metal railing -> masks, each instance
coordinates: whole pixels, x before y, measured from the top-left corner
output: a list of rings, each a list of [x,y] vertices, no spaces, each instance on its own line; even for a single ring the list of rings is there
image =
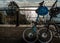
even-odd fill
[[[8,17],[10,16],[4,16],[2,17],[1,15],[0,19],[1,17],[0,22],[0,24],[6,25],[5,24],[15,25],[16,19],[14,16]],[[22,21],[23,23],[21,24],[28,24],[33,23],[31,22],[36,20],[36,17],[32,17],[26,16],[28,17],[23,16],[19,18],[20,22],[19,20],[19,25]],[[60,17],[55,17],[51,20],[54,20],[56,22],[60,22]],[[46,16],[45,18],[41,17],[40,16],[39,21],[43,21],[43,20],[47,21],[49,17],[47,18]],[[25,23],[25,22],[29,22],[30,23]],[[20,19],[21,19],[21,20],[20,21]]]

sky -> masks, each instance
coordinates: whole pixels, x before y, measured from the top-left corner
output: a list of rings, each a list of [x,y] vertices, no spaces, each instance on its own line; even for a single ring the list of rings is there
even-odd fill
[[[39,3],[42,2],[43,0],[14,0],[15,2],[18,1],[18,2],[20,3],[20,2],[29,2],[29,3],[31,2],[34,3],[36,2]],[[52,5],[52,3],[54,3],[56,0],[44,0],[46,5]],[[0,0],[0,5],[4,6],[2,4],[4,4],[4,1],[6,3],[7,1],[9,1],[9,2],[13,0]],[[60,6],[60,0],[58,0],[58,4],[57,5]],[[19,2],[19,1],[21,1]],[[49,3],[47,4],[47,3]],[[2,1],[2,2],[1,2]],[[47,2],[46,2],[47,1]]]
[[[31,2],[33,3],[37,2],[38,3],[42,2],[43,0],[14,0],[15,2],[18,1],[20,3],[20,2],[28,2],[29,4]],[[52,3],[54,3],[56,0],[44,0],[46,3],[44,4],[48,6],[48,5],[52,5]],[[9,1],[9,2],[13,0],[0,0],[0,6],[5,6],[5,4],[6,2]],[[58,0],[58,4],[57,5],[60,7],[60,0]],[[48,1],[46,2],[46,1]],[[47,3],[48,2],[48,4]],[[51,2],[53,2],[51,3]],[[20,2],[19,1],[20,1]],[[5,2],[5,3],[4,2]]]
[[[40,0],[27,0],[25,1],[32,2],[39,2],[43,0]],[[56,1],[54,0],[44,0],[45,1]],[[25,0],[18,0],[16,1],[21,1],[21,2]],[[1,1],[8,1],[6,0],[0,0]],[[60,0],[57,0],[59,1],[60,1]],[[11,0],[9,0],[9,1],[10,1]]]

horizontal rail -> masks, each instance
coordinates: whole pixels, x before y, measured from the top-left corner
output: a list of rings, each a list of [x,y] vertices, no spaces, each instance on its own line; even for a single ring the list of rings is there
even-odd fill
[[[0,25],[0,27],[16,27],[16,25]],[[20,25],[17,27],[32,27],[34,25]],[[37,25],[37,27],[43,27],[45,25]]]

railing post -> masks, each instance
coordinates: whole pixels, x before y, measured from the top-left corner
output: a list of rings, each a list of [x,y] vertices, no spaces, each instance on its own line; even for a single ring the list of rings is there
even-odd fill
[[[19,26],[19,11],[17,11],[16,18],[16,27]]]

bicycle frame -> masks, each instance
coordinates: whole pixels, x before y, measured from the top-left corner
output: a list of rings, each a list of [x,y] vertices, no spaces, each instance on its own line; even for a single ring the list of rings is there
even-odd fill
[[[36,19],[36,22],[35,22],[33,27],[32,28],[33,32],[36,32],[37,30],[36,26],[38,21],[39,15],[38,15]]]

